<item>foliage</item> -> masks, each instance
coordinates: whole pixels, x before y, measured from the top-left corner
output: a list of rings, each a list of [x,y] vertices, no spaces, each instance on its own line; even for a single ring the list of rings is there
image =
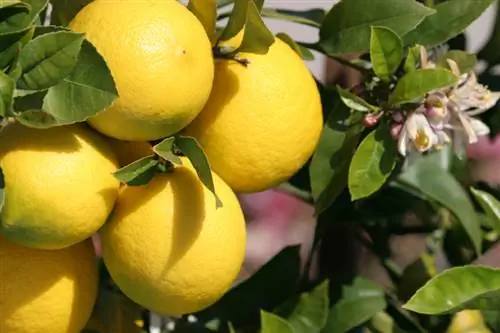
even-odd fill
[[[327,11],[317,8],[300,11],[266,7],[265,0],[202,1],[190,0],[188,7],[203,24],[212,41],[214,57],[244,61],[235,56],[241,52],[264,54],[277,37],[283,39],[306,61],[314,58],[314,50],[361,72],[364,81],[357,87],[343,87],[318,83],[325,114],[324,129],[316,150],[307,165],[305,186],[295,187],[295,176],[288,184],[295,194],[313,203],[318,221],[314,250],[328,240],[328,231],[345,223],[356,230],[357,240],[378,257],[383,268],[391,278],[389,287],[356,274],[341,282],[324,270],[313,281],[301,270],[298,246],[284,249],[255,274],[235,287],[213,306],[195,315],[196,323],[185,317],[175,319],[177,331],[236,332],[345,332],[362,327],[368,332],[443,332],[452,314],[464,309],[481,309],[489,319],[497,312],[500,301],[500,271],[491,267],[471,265],[496,244],[500,230],[500,204],[497,191],[463,180],[465,142],[473,143],[482,135],[500,131],[499,116],[496,105],[500,80],[492,70],[500,61],[499,35],[495,32],[477,56],[454,46],[466,28],[492,4],[492,0],[417,1],[413,0],[342,0]],[[71,32],[67,27],[68,22],[88,1],[51,0],[52,15],[47,16],[48,0],[10,0],[0,3],[0,98],[0,114],[3,124],[17,120],[26,126],[45,128],[83,122],[107,108],[119,97],[112,76],[104,60],[82,34]],[[152,154],[121,168],[114,174],[121,182],[133,186],[147,184],[156,172],[167,172],[185,156],[191,161],[204,185],[214,194],[214,205],[221,206],[205,154],[194,138],[177,134],[154,143]],[[428,246],[418,259],[406,268],[397,267],[392,260],[389,242],[394,233],[410,234],[416,230],[424,230]],[[318,30],[319,40],[313,43],[300,42],[283,33],[274,35],[265,24],[264,18],[283,20]],[[235,36],[244,28],[242,45],[232,49],[219,47],[219,42]],[[441,253],[458,267],[446,269],[436,267],[437,253]],[[486,61],[486,70],[476,75],[474,69],[478,60]],[[410,213],[417,217],[417,226],[409,225],[405,219]],[[361,54],[358,60],[347,60],[343,55],[354,52]],[[1,172],[1,207],[3,203],[5,185]],[[106,296],[100,302],[117,302],[118,297]],[[109,292],[120,293],[114,288],[103,286]],[[487,320],[493,329],[496,320]]]

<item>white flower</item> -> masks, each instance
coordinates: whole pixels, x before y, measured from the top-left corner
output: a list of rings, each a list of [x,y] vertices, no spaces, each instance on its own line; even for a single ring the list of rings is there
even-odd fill
[[[491,108],[496,104],[500,97],[500,93],[496,92],[492,92],[486,87],[478,83],[476,75],[472,72],[467,74],[466,79],[455,89],[454,89],[450,95],[450,99],[457,103],[461,111],[465,111],[470,115],[477,115]]]
[[[421,152],[427,151],[440,142],[440,138],[434,131],[425,115],[420,112],[414,112],[408,116],[399,136],[398,143],[398,150],[401,155],[406,156],[407,152],[415,150]]]

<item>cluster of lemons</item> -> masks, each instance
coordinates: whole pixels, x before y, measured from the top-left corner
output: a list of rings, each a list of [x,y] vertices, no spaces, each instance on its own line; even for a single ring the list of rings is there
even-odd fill
[[[115,81],[119,97],[110,107],[82,123],[37,130],[12,122],[0,133],[0,163],[5,184],[5,198],[0,218],[0,333],[78,333],[86,326],[96,302],[99,281],[96,257],[91,239],[96,233],[100,234],[103,260],[114,282],[128,298],[143,307],[166,315],[177,316],[198,311],[216,302],[235,282],[244,259],[246,234],[244,216],[235,192],[254,192],[271,188],[288,179],[311,157],[319,139],[323,123],[321,102],[315,81],[302,60],[289,45],[277,38],[266,54],[238,54],[247,60],[245,65],[231,59],[214,59],[211,41],[200,21],[183,5],[175,0],[95,0],[83,8],[68,26],[74,31],[82,32],[106,61]],[[142,157],[152,155],[152,142],[180,132],[196,138],[205,151],[211,166],[215,189],[224,206],[216,208],[214,196],[200,181],[193,166],[187,158],[168,172],[158,172],[148,184],[140,186],[122,185],[113,175],[118,169]]]

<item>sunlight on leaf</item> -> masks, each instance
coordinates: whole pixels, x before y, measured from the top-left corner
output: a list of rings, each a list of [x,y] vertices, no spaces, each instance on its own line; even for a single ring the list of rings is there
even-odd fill
[[[467,266],[450,268],[437,275],[416,292],[413,296],[404,306],[404,308],[421,314],[432,315],[445,314],[454,312],[464,309],[474,309],[497,310],[500,305],[500,269],[480,266],[467,265]]]
[[[153,155],[147,156],[133,162],[128,165],[123,167],[114,173],[114,176],[121,182],[130,186],[141,186],[147,184],[154,176],[156,171],[155,168],[159,163],[157,158]]]

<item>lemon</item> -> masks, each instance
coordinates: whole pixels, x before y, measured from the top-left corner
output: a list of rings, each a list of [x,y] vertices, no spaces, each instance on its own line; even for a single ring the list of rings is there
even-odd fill
[[[83,8],[68,25],[73,31],[85,33],[88,41],[93,44],[106,61],[115,81],[119,97],[111,106],[88,120],[89,124],[105,135],[121,140],[136,141],[149,141],[169,136],[185,127],[201,110],[209,96],[213,80],[214,70],[211,43],[201,23],[185,6],[174,0],[95,0]]]
[[[98,275],[92,243],[88,240],[60,250],[45,250],[35,249],[19,246],[0,235],[0,333],[79,333],[90,317],[97,295]]]
[[[237,192],[256,192],[266,190],[286,180],[299,170],[311,156],[318,142],[322,129],[323,120],[320,96],[314,79],[304,62],[289,45],[277,38],[265,55],[240,53],[238,58],[247,59],[249,63],[247,67],[233,60],[220,59],[216,61],[214,83],[211,95],[205,107],[199,115],[183,132],[196,138],[203,147],[213,169],[228,184]]]
[[[481,311],[477,310],[463,310],[454,314],[451,323],[446,332],[449,333],[493,333],[489,329],[485,324]]]
[[[55,127],[48,129],[33,129],[16,123],[8,125],[0,134],[0,163],[5,183],[5,201],[0,216],[0,232],[10,240],[26,246],[47,249],[59,249],[79,242],[91,236],[103,225],[112,209],[118,193],[119,182],[112,174],[118,167],[116,159],[105,139],[84,125],[80,124]]]
[[[175,316],[198,311],[214,303],[229,289],[239,273],[244,258],[246,233],[244,217],[237,198],[233,192],[217,175],[213,174],[216,191],[223,203],[223,207],[216,209],[214,196],[200,181],[189,160],[182,158],[183,166],[176,167],[172,173],[157,174],[147,185],[125,188],[119,195],[113,215],[101,231],[101,242],[104,262],[117,286],[132,300],[142,306],[161,314]]]
[[[154,154],[152,146],[149,142],[145,141],[125,141],[113,139],[108,139],[113,151],[117,157],[121,168],[144,157],[149,156]]]

